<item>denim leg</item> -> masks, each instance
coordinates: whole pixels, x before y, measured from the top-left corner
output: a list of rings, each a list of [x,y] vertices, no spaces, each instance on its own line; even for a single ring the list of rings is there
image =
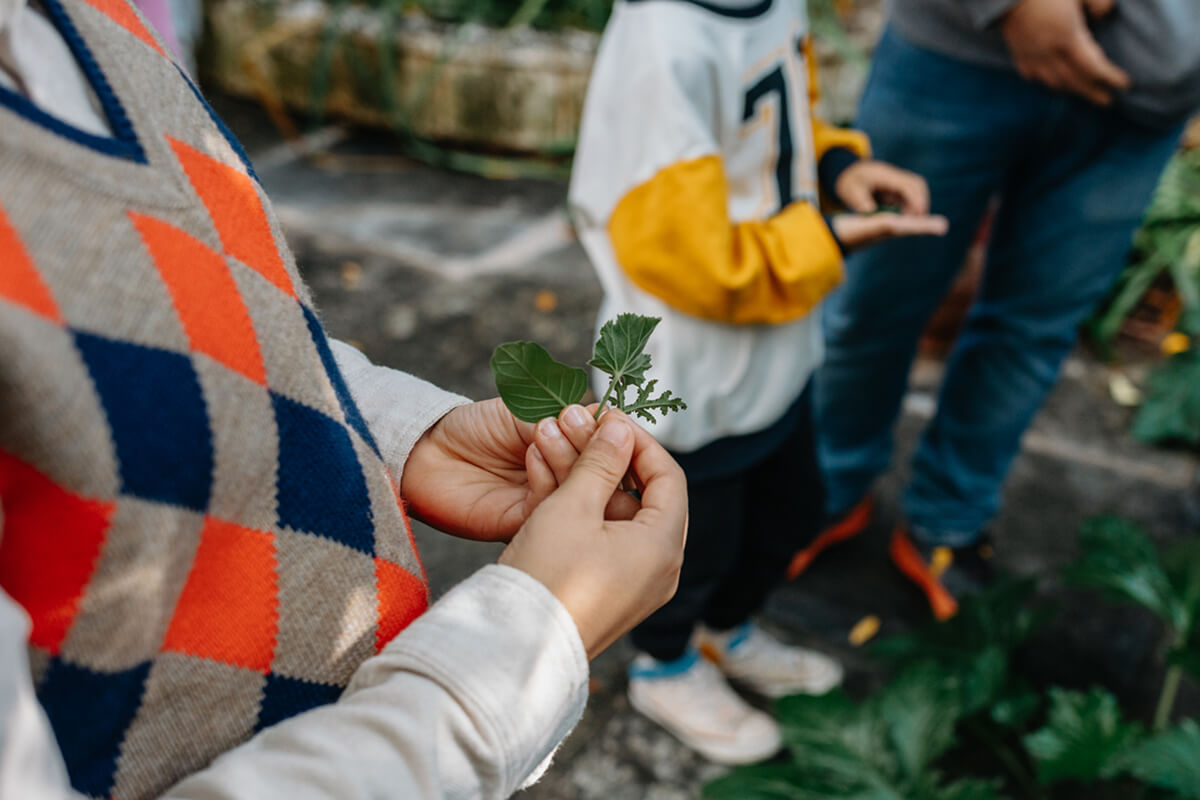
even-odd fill
[[[824,310],[827,347],[825,363],[816,375],[814,402],[818,451],[826,484],[828,512],[836,514],[854,505],[891,462],[892,434],[920,333],[964,262],[965,255],[990,199],[1000,191],[1007,168],[1017,159],[1043,94],[1006,72],[975,67],[914,47],[889,30],[879,44],[857,122],[870,136],[875,157],[924,175],[930,185],[932,210],[950,218],[949,235],[896,240],[855,253],[847,259],[845,283],[828,298]],[[1004,108],[1029,109],[1016,115],[1001,113]]]
[[[1010,174],[996,223],[981,293],[950,358],[935,417],[926,430],[915,457],[912,482],[903,501],[905,514],[930,543],[956,546],[971,542],[998,510],[1004,478],[1019,447],[1021,436],[1053,387],[1062,361],[1075,344],[1077,327],[1108,290],[1126,262],[1132,239],[1163,167],[1178,141],[1178,131],[1167,133],[1135,127],[1114,114],[1071,100],[1040,142]]]

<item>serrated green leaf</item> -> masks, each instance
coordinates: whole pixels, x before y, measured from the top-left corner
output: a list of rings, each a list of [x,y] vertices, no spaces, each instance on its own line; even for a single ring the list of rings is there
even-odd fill
[[[1118,771],[1132,775],[1145,783],[1174,792],[1189,798],[1200,798],[1200,726],[1193,720],[1185,720],[1179,726],[1148,738],[1127,749],[1118,759]]]
[[[898,755],[901,774],[912,779],[919,777],[931,763],[954,745],[956,724],[962,713],[960,685],[954,676],[933,663],[909,668],[872,699],[881,720],[886,724],[893,749]]]
[[[1035,763],[1039,780],[1046,783],[1067,779],[1075,779],[1087,782],[1111,776],[1118,763],[1117,756],[1142,736],[1142,726],[1123,721],[1117,699],[1110,693],[1095,688],[1086,694],[1052,687],[1050,691],[1050,706],[1046,726],[1022,739],[1026,748]]]
[[[595,346],[593,358],[587,363],[622,382],[639,382],[645,379],[645,373],[651,366],[650,356],[643,351],[660,318],[624,313],[602,325],[599,337]]]
[[[623,410],[628,414],[638,416],[651,423],[655,422],[652,412],[657,410],[664,418],[669,411],[680,411],[686,409],[686,405],[681,398],[676,397],[668,390],[657,397],[652,396],[657,384],[657,379],[651,380],[640,387],[638,394],[634,401],[623,406]]]
[[[1193,348],[1173,356],[1155,369],[1150,378],[1145,400],[1134,421],[1133,434],[1139,439],[1149,442],[1162,442],[1177,441],[1200,445],[1200,349]]]
[[[515,417],[527,422],[536,422],[543,418],[556,416],[566,406],[581,401],[587,389],[587,374],[583,369],[571,367],[554,360],[545,349],[536,343],[520,341],[501,344],[495,350],[491,359],[491,367],[499,395]]]
[[[1081,554],[1076,563],[1066,569],[1065,576],[1077,585],[1102,589],[1120,599],[1140,605],[1150,610],[1177,631],[1186,630],[1189,615],[1174,590],[1160,560],[1154,544],[1136,523],[1118,517],[1097,517],[1086,521],[1081,528],[1079,539]]]

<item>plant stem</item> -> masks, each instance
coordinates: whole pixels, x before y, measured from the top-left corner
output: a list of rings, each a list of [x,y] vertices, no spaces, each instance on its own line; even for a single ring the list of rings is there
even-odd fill
[[[610,382],[603,397],[600,402],[594,418],[598,420],[611,397],[617,382],[614,377]]]
[[[1158,731],[1164,730],[1170,721],[1182,675],[1182,667],[1177,664],[1168,668],[1153,720],[1153,730]]]

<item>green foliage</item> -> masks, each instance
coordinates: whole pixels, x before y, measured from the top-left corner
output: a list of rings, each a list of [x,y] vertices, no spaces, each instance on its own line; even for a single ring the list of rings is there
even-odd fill
[[[510,342],[499,345],[493,352],[491,367],[499,395],[514,416],[529,423],[555,416],[568,405],[581,401],[587,389],[587,372],[555,361],[543,347],[533,342]],[[611,381],[597,411],[597,418],[607,404],[653,423],[653,411],[665,413],[686,409],[686,404],[668,391],[653,397],[657,381],[645,382],[645,372],[651,367],[651,358],[643,350],[660,319],[632,314],[623,314],[602,326],[590,365],[611,376]],[[637,396],[631,401],[625,400],[629,388],[637,388]]]
[[[1200,349],[1193,348],[1174,355],[1156,369],[1150,377],[1146,398],[1135,419],[1133,427],[1134,436],[1146,442],[1161,443],[1176,441],[1200,446]]]
[[[1117,769],[1135,777],[1144,783],[1174,792],[1187,798],[1200,798],[1200,726],[1194,720],[1185,720],[1176,728],[1146,739],[1126,750],[1118,760]]]
[[[706,788],[705,796],[717,800],[766,800],[774,798],[849,800],[1000,800],[997,782],[971,779],[948,780],[933,766],[955,743],[955,725],[961,715],[960,690],[955,676],[933,663],[911,666],[880,692],[858,704],[839,691],[816,697],[799,695],[781,699],[776,707],[786,744],[793,757],[791,764],[740,768]]]
[[[1011,672],[1011,651],[1028,640],[1045,616],[1033,603],[1033,581],[1006,582],[963,602],[955,618],[878,642],[871,652],[899,669],[896,679],[860,703],[837,691],[821,697],[795,696],[778,701],[777,711],[791,757],[790,763],[739,768],[705,788],[709,800],[1000,800],[1006,796],[1042,800],[1079,796],[1200,798],[1200,726],[1192,720],[1167,728],[1182,666],[1200,672],[1200,626],[1193,624],[1200,605],[1200,539],[1183,540],[1160,557],[1152,541],[1135,524],[1112,518],[1091,519],[1080,532],[1081,556],[1068,572],[1075,581],[1149,608],[1170,626],[1175,664],[1165,678],[1152,735],[1141,723],[1125,719],[1115,696],[1096,687],[1086,693],[1053,687],[1038,691]],[[1135,780],[1154,791],[1136,794]],[[1088,785],[1087,795],[1079,795],[1079,782]]]
[[[1027,579],[1001,582],[976,596],[964,598],[956,616],[942,623],[930,623],[910,633],[896,635],[880,641],[871,649],[875,655],[896,664],[906,664],[924,660],[934,661],[955,674],[961,693],[960,701],[964,713],[970,714],[993,706],[1003,698],[1009,702],[1000,713],[1001,718],[1015,719],[1028,713],[1029,699],[1008,685],[1008,653],[1028,639],[1041,623],[1041,616],[1031,608],[1028,601],[1035,587],[1034,581]]]
[[[1087,782],[1111,776],[1117,763],[1116,757],[1141,735],[1141,725],[1124,722],[1115,696],[1096,688],[1086,694],[1052,687],[1047,725],[1024,739],[1025,747],[1035,761],[1039,780],[1047,783],[1071,778]]]
[[[610,382],[597,415],[607,402],[629,414],[639,416],[650,422],[654,422],[652,411],[658,410],[664,417],[669,411],[678,411],[687,408],[681,398],[673,397],[669,390],[658,396],[652,396],[658,381],[652,380],[644,384],[645,373],[651,366],[651,357],[642,351],[661,318],[625,313],[603,324],[593,357],[587,364],[610,376]],[[637,387],[639,392],[633,401],[626,401],[626,394],[629,388]]]
[[[536,422],[542,418],[555,416],[566,406],[581,401],[587,389],[587,374],[583,369],[571,367],[554,360],[545,349],[536,343],[519,341],[502,344],[496,348],[491,359],[491,367],[499,395],[515,417],[527,422]]]
[[[1193,612],[1176,592],[1163,566],[1153,543],[1139,526],[1130,521],[1114,517],[1101,517],[1085,521],[1080,534],[1081,557],[1066,572],[1067,578],[1078,585],[1102,589],[1115,597],[1147,608],[1175,630],[1187,632]]]
[[[1186,333],[1200,336],[1200,150],[1181,151],[1167,165],[1135,243],[1138,258],[1127,268],[1102,311],[1090,321],[1088,328],[1094,340],[1103,347],[1109,346],[1126,318],[1137,306],[1145,292],[1162,276],[1169,275],[1183,301],[1184,311],[1179,328]]]

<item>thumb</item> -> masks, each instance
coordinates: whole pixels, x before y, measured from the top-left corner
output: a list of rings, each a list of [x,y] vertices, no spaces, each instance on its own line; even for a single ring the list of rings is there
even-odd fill
[[[629,422],[614,414],[610,413],[605,416],[596,432],[589,440],[557,494],[564,495],[583,514],[590,517],[602,517],[614,491],[618,488],[630,464],[634,442],[634,433]]]
[[[1084,6],[1088,15],[1093,19],[1099,19],[1104,17],[1112,12],[1116,4],[1116,0],[1084,0]]]

